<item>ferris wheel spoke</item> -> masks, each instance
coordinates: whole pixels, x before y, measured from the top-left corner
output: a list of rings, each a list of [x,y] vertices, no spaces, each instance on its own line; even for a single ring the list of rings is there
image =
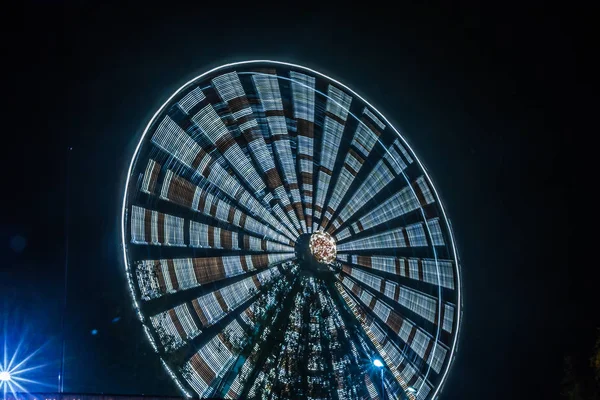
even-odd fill
[[[247,210],[254,212],[270,224],[273,228],[277,229],[281,227],[281,223],[254,197],[245,189],[235,176],[230,175],[217,161],[214,157],[207,153],[177,124],[167,115],[157,128],[152,140],[154,145],[171,155],[181,163],[213,185],[228,197]],[[163,184],[161,195],[165,192]],[[298,235],[291,235],[292,240]]]
[[[239,233],[223,229],[206,224],[191,221],[190,226],[190,246],[197,248],[219,249],[223,248],[241,251],[276,252],[283,252],[292,253],[295,248],[290,245],[283,244],[270,240],[243,233]]]
[[[240,222],[247,224],[253,234],[258,234],[264,237],[270,237],[289,246],[293,245],[293,241],[272,230],[269,226],[258,227],[243,213],[239,215],[232,211],[233,207],[231,203],[219,196],[219,192],[210,188],[205,189],[193,185],[184,179],[174,174],[171,170],[167,170],[164,182],[164,190],[161,190],[160,199],[181,207],[193,210],[220,222],[218,223],[203,224],[209,226],[214,226],[216,232],[225,232],[218,226],[224,224],[231,225],[235,228],[241,228]],[[166,213],[155,216],[156,210],[147,210],[144,212],[152,214],[148,218],[142,213],[139,206],[133,205],[131,210],[132,214],[132,236],[138,236],[131,242],[138,244],[164,244],[156,238],[144,238],[144,232],[152,227],[152,232],[161,232],[162,228],[156,230],[156,222],[163,224]],[[154,201],[151,207],[160,209],[171,208],[169,211],[179,215],[188,214],[172,207],[165,207],[164,203],[158,203]],[[193,233],[191,225],[196,226],[197,222],[185,219],[186,231],[190,232],[191,237]],[[158,181],[157,177],[151,180],[145,177],[150,174],[145,174],[144,182],[149,181],[147,186],[155,188]],[[147,192],[136,202],[143,203],[144,196],[158,196],[153,193]],[[147,169],[151,171],[156,169],[156,163],[150,162]],[[175,215],[171,215],[167,218],[179,218]],[[234,238],[234,248],[237,243]],[[220,242],[215,236],[216,243]],[[146,218],[149,223],[144,223]],[[190,242],[186,235],[186,241]],[[224,238],[225,242],[230,239]]]
[[[426,372],[429,373],[429,367],[437,374],[439,374],[448,352],[447,346],[416,324],[395,311],[389,306],[380,300],[370,291],[364,288],[353,279],[346,276],[341,277],[342,284],[348,288],[358,300],[365,311],[368,310],[375,315],[378,320],[382,322],[396,333],[400,341],[409,348],[411,352],[415,354],[423,361],[427,364]]]
[[[228,332],[227,337],[222,333],[216,334],[208,341],[185,363],[181,369],[189,385],[202,397],[212,396],[216,385],[220,384],[226,374],[236,362],[239,352],[239,348],[247,338],[248,336],[244,329],[237,319],[233,319],[224,327],[223,332]]]
[[[365,107],[362,114],[361,120],[357,121],[357,125],[350,146],[349,150],[345,158],[330,199],[326,205],[326,210],[321,223],[322,228],[326,230],[333,219],[342,200],[348,193],[347,189],[351,186],[356,177],[360,172],[366,160],[369,156],[378,139],[385,127],[383,123]]]
[[[258,270],[293,259],[295,257],[294,253],[274,253],[270,254],[262,254],[197,258],[168,259],[152,260],[143,260],[137,263],[135,270],[142,299],[147,301],[191,289],[214,282],[234,277],[252,271]]]
[[[284,244],[244,233],[228,230],[220,227],[178,217],[133,205],[131,216],[131,241],[132,245],[151,246],[148,250],[149,254],[155,253],[164,258],[169,258],[167,254],[180,254],[180,247],[187,247],[194,252],[215,250],[221,252],[294,252],[294,247],[290,244]]]
[[[202,130],[203,136],[209,140],[211,145],[215,147],[219,153],[224,157],[240,179],[248,185],[252,189],[254,196],[260,197],[262,193],[266,190],[266,186],[249,159],[245,154],[211,104],[207,104],[191,117],[191,122]]]
[[[443,234],[439,224],[439,218],[435,217],[424,222],[417,223],[361,238],[342,242],[337,245],[338,251],[343,252],[358,250],[384,249],[389,248],[427,248],[430,244],[433,246],[445,246]]]
[[[217,280],[182,290],[173,291],[151,298],[146,297],[140,305],[142,312],[146,315],[154,315],[166,311],[171,307],[185,303],[190,303],[194,300],[211,292],[239,282],[245,279],[250,278],[264,271],[271,271],[274,277],[286,276],[290,274],[290,269],[295,263],[293,259],[271,264],[265,267],[254,268],[223,279]],[[203,325],[201,322],[197,322],[199,327]],[[192,313],[195,317],[197,313]]]
[[[334,167],[352,100],[352,97],[348,95],[341,90],[330,84],[328,88],[326,106],[323,127],[320,156],[320,165],[318,169],[314,210],[313,231],[318,230],[324,213],[323,209],[333,172]]]
[[[214,325],[227,315],[235,311],[242,304],[253,298],[256,298],[264,285],[281,276],[281,274],[276,266],[271,268],[257,273],[233,284],[225,286],[220,289],[204,295],[193,300],[192,304],[196,314],[201,321],[203,327],[207,328]]]
[[[261,172],[269,191],[263,198],[263,202],[269,204],[274,198],[277,202],[271,207],[273,211],[284,224],[296,232],[301,233],[299,222],[297,217],[294,213],[289,199],[272,155],[268,148],[256,118],[256,114],[249,102],[237,72],[230,72],[214,78],[211,82],[221,99],[226,102],[231,117],[236,123],[237,127],[248,144],[247,148],[253,159],[256,166]]]
[[[426,320],[437,327],[437,329],[441,326],[443,330],[451,334],[453,326],[454,304],[443,301],[441,307],[437,297],[429,295],[420,291],[364,271],[344,265],[342,269],[342,273],[359,282],[360,287],[373,289],[378,299],[383,300],[394,307],[398,305],[404,309],[407,316],[415,315]]]
[[[293,243],[292,239],[293,235],[289,233],[285,236],[277,231],[271,224],[267,225],[263,223],[237,208],[236,204],[220,196],[218,190],[196,186],[168,170],[161,188],[161,199],[175,203],[218,220],[245,230],[249,232],[268,237],[278,242],[290,245]],[[255,210],[256,216],[264,220],[268,220],[264,213],[260,213]]]
[[[222,324],[228,324],[235,318],[239,318],[246,334],[251,331],[254,326],[256,306],[259,296],[272,289],[273,284],[277,285],[276,280],[281,277],[279,270],[275,267],[242,279],[237,282],[208,293],[178,306],[150,317],[150,321],[161,344],[161,349],[167,353],[179,353],[172,355],[173,359],[180,359],[194,349],[201,347],[206,341],[207,337],[213,337],[218,334],[227,334],[226,329],[222,330]]]
[[[340,241],[364,231],[387,223],[395,219],[421,209],[435,202],[435,200],[423,176],[421,176],[414,181],[411,185],[406,186],[402,189],[381,202],[378,206],[374,208],[357,218],[352,218],[346,221],[351,222],[349,226],[335,233],[336,239]]]
[[[398,384],[406,397],[410,399],[415,399],[413,392],[408,390],[418,386],[420,392],[426,396],[429,392],[431,388],[431,383],[427,380],[429,372],[423,370],[422,364],[423,362],[411,355],[411,351],[407,349],[406,345],[401,346],[385,332],[390,329],[387,325],[380,326],[376,320],[366,316],[367,312],[362,305],[355,301],[350,293],[345,291],[344,287],[338,284],[337,288],[340,292],[345,300],[356,314],[364,331],[372,345],[375,347],[377,353],[384,361],[395,379],[395,382],[388,382],[386,383]],[[372,360],[369,357],[366,362],[369,366]],[[362,346],[366,346],[365,342],[361,341]],[[365,382],[368,387],[368,380]]]
[[[415,364],[415,357],[407,357],[407,346],[400,347],[396,340],[389,340],[398,333],[393,329],[391,336],[386,334],[386,330],[392,329],[384,323],[385,328],[379,325],[379,319],[370,317],[367,310],[356,296],[351,290],[347,290],[346,286],[338,282],[334,286],[340,294],[344,302],[350,309],[368,338],[369,342],[374,346],[377,352],[382,358],[405,393],[410,396],[407,392],[408,387],[422,378],[419,366]],[[367,361],[370,365],[371,360],[367,358]],[[365,346],[364,340],[360,343]]]
[[[304,209],[306,229],[306,233],[312,233],[313,199],[313,168],[314,158],[315,118],[315,78],[297,72],[291,71],[290,73],[294,113],[298,135],[297,164],[298,175],[301,182],[302,192],[302,200]]]
[[[287,127],[282,100],[279,87],[278,79],[275,71],[266,71],[252,74],[252,80],[260,101],[266,122],[266,127],[263,128],[269,135],[274,156],[281,172],[289,194],[294,212],[291,216],[295,224],[299,224],[299,233],[307,233],[306,226],[296,171],[290,143],[290,139]]]
[[[347,202],[328,228],[328,233],[334,233],[377,195],[396,178],[403,177],[403,172],[413,160],[408,153],[398,138],[396,139],[391,146],[384,146],[386,150],[386,154],[375,166],[356,191],[356,195],[349,198]]]
[[[351,263],[352,265],[377,274],[385,274],[390,277],[396,276],[406,278],[408,282],[413,281],[423,282],[437,287],[437,286],[454,291],[456,287],[453,261],[444,259],[411,258],[388,256],[372,256],[352,254],[338,254],[337,259],[346,263]]]

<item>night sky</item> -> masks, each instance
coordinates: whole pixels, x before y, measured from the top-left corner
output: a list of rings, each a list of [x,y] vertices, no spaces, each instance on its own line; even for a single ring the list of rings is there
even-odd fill
[[[13,345],[22,335],[31,349],[49,339],[34,360],[49,364],[31,376],[54,386],[59,364],[67,215],[69,236],[68,305],[66,315],[66,392],[179,394],[153,353],[132,310],[120,249],[120,213],[126,169],[144,127],[157,108],[183,83],[209,69],[227,62],[261,58],[299,63],[339,79],[375,105],[402,132],[428,170],[451,218],[462,262],[464,316],[457,356],[440,399],[558,398],[565,354],[575,354],[586,362],[600,318],[594,304],[593,256],[583,262],[575,261],[575,237],[581,251],[585,231],[575,231],[571,219],[588,197],[575,192],[572,142],[579,136],[573,125],[578,60],[564,11],[530,8],[419,7],[377,8],[373,1],[353,10],[299,2],[256,10],[238,9],[232,4],[216,9],[206,3],[197,7],[169,2],[152,11],[148,2],[132,7],[93,7],[82,2],[69,5],[57,1],[29,2],[5,16],[13,22],[3,26],[5,45],[4,105],[2,147],[5,157],[2,191],[3,211],[0,226],[0,307]]]

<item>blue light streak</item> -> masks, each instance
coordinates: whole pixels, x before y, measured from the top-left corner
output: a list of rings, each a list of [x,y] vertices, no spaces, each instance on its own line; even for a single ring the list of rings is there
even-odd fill
[[[2,356],[0,359],[0,391],[3,399],[7,399],[7,394],[11,393],[14,399],[18,398],[16,393],[29,393],[28,387],[38,388],[41,386],[54,388],[56,387],[34,379],[30,375],[49,365],[49,363],[36,363],[36,359],[49,342],[47,341],[32,351],[27,351],[27,345],[26,341],[28,336],[25,329],[20,332],[19,339],[16,346],[9,346],[8,319],[6,316],[3,326],[3,335]]]

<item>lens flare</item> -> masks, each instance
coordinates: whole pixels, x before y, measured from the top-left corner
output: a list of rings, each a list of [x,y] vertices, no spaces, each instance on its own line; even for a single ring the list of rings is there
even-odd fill
[[[41,382],[35,379],[39,374],[39,370],[49,365],[49,363],[41,363],[37,361],[45,348],[50,341],[46,341],[38,347],[34,343],[38,342],[28,334],[29,330],[18,323],[12,325],[8,323],[8,315],[6,315],[0,330],[0,337],[3,343],[0,351],[2,355],[0,359],[0,397],[6,399],[8,393],[12,393],[14,399],[18,398],[17,393],[29,393],[29,390],[39,389],[41,387],[48,387],[55,388],[56,386]],[[19,332],[18,336],[11,330],[9,333],[9,327],[17,325],[16,332]],[[12,340],[18,337],[17,341]]]
[[[1,373],[0,371],[0,381],[6,382],[11,380],[11,376],[10,372],[6,371],[2,371]]]

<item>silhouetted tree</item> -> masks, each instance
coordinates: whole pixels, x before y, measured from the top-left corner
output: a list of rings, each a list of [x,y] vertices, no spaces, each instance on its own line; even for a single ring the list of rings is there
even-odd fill
[[[600,388],[600,329],[598,329],[598,335],[592,355],[590,362],[591,367],[594,374],[594,378],[596,386],[596,392],[600,391],[599,386]]]
[[[564,376],[561,384],[562,390],[561,392],[564,399],[571,400],[600,400],[600,328],[599,330],[595,345],[593,349],[589,364],[586,363],[586,369],[578,368],[576,361],[572,356],[567,355],[564,360]]]
[[[577,373],[574,365],[572,356],[566,356],[564,360],[564,375],[562,383],[562,393],[563,397],[569,400],[585,400],[583,393],[583,389],[581,379]]]

